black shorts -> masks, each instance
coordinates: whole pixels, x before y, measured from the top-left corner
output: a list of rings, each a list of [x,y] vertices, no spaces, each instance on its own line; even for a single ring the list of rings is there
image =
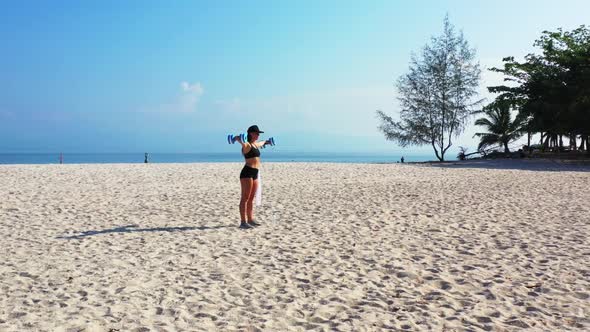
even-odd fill
[[[240,179],[245,178],[252,178],[253,180],[257,180],[258,178],[258,174],[259,170],[255,168],[245,165],[240,174]]]

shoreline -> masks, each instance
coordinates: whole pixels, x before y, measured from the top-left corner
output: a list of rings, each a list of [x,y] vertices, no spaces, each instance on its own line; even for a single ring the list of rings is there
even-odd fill
[[[464,160],[436,161],[437,160],[421,161],[400,162],[360,161],[358,162],[344,161],[268,161],[262,160],[262,165],[271,164],[331,164],[340,165],[344,164],[359,165],[402,165],[425,166],[455,168],[479,168],[502,169],[512,169],[542,171],[590,171],[590,159],[568,159],[546,158],[496,158],[494,159],[476,158]],[[244,161],[209,161],[187,162],[151,162],[147,164],[139,162],[135,163],[116,162],[112,163],[65,163],[61,164],[57,163],[29,164],[4,164],[0,163],[0,167],[7,166],[25,167],[28,166],[48,166],[52,165],[63,166],[81,166],[100,165],[111,166],[118,165],[122,166],[141,165],[171,165],[205,165],[218,164],[223,165],[238,164],[242,164]]]

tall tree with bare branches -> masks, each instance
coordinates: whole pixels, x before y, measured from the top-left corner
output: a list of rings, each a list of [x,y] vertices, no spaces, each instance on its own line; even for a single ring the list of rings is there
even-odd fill
[[[480,104],[482,100],[476,100],[481,73],[479,63],[475,61],[476,51],[471,48],[461,32],[457,32],[446,16],[444,23],[444,29],[442,35],[432,38],[429,44],[424,47],[419,57],[412,56],[408,73],[400,77],[397,82],[397,87],[400,94],[399,99],[402,108],[398,122],[380,110],[376,112],[381,121],[379,128],[384,134],[386,139],[397,142],[403,147],[414,145],[431,145],[438,160],[443,161],[445,154],[452,145],[452,140],[461,134],[473,112],[476,105]]]

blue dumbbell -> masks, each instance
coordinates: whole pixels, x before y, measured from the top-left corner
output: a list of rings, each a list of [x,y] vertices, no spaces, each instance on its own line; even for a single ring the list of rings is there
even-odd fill
[[[236,142],[238,137],[240,137],[243,143],[244,142],[246,141],[246,137],[244,133],[237,135],[229,134],[227,137],[228,144],[233,144]]]
[[[264,148],[267,146],[265,145],[275,146],[275,141],[273,137],[270,137],[270,138],[266,140],[266,144],[262,147]]]

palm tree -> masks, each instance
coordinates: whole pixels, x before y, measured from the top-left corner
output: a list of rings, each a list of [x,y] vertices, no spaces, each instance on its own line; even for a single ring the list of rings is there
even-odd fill
[[[503,146],[506,154],[510,153],[508,145],[510,142],[519,139],[523,134],[523,130],[524,118],[517,116],[513,122],[511,118],[511,102],[505,99],[499,98],[485,107],[477,113],[484,113],[487,117],[480,118],[475,121],[475,125],[482,126],[486,128],[488,132],[482,133],[476,133],[474,136],[480,137],[480,142],[478,146],[479,151],[487,147],[497,145]]]

